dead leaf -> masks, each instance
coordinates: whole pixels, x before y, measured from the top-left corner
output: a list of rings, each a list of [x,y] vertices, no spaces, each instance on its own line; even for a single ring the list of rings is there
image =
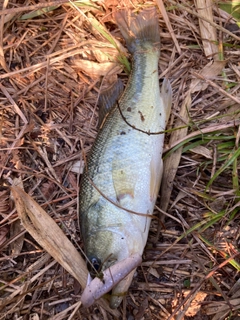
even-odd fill
[[[23,245],[25,237],[25,234],[22,235],[18,237],[17,235],[21,233],[24,229],[24,228],[22,225],[20,220],[18,219],[11,224],[10,229],[10,236],[15,239],[14,241],[10,243],[10,249],[12,253],[16,258],[18,255],[22,250]],[[21,176],[18,177],[20,178],[14,178],[13,181],[12,185],[14,186],[18,186],[19,188],[23,189],[23,182]],[[12,195],[11,193],[11,197],[12,199]]]
[[[195,147],[190,149],[191,152],[192,150],[192,152],[203,156],[208,159],[212,159],[212,150],[210,150],[207,148],[203,146],[197,146]]]
[[[84,162],[83,160],[79,160],[79,161],[74,162],[70,170],[75,173],[82,174],[84,170]]]
[[[92,78],[94,77],[105,76],[105,75],[110,76],[115,75],[121,73],[122,69],[123,69],[118,63],[114,62],[104,62],[98,63],[93,61],[78,59],[79,60],[74,60],[74,67],[77,67]]]
[[[49,199],[54,192],[55,192],[56,188],[56,184],[52,181],[48,181],[44,183],[43,182],[40,188],[43,195],[46,199]]]
[[[173,182],[176,174],[181,157],[182,153],[182,147],[180,147],[167,158],[164,162],[164,170],[163,174],[161,187],[160,191],[161,197],[160,203],[160,207],[163,211],[167,211],[167,209],[169,202],[173,186]],[[179,127],[185,124],[183,121],[185,120],[187,124],[189,118],[188,115],[188,111],[191,106],[191,92],[189,91],[181,107],[179,119],[176,122],[175,127]],[[171,134],[170,141],[170,146],[175,142],[186,136],[188,129],[187,127],[175,131]]]
[[[187,196],[187,193],[182,191],[180,191],[177,196],[173,203],[172,204],[170,208],[171,210],[179,201]]]
[[[239,118],[240,115],[239,104],[233,104],[233,105],[229,107],[229,106],[226,106],[227,111],[226,114],[222,120],[223,121],[227,122],[228,121],[235,120],[237,116]],[[229,103],[227,100],[228,104],[229,105]],[[227,108],[228,107],[230,108]]]
[[[40,319],[38,314],[36,313],[32,313],[31,315],[30,313],[29,319],[32,320],[39,320]]]
[[[195,316],[199,311],[201,307],[201,304],[207,296],[207,293],[203,292],[204,291],[199,291],[196,295],[192,302],[191,303],[185,315],[191,317]],[[189,293],[191,291],[187,291],[185,292],[184,293],[185,298]]]
[[[220,196],[210,203],[209,202],[209,207],[214,211],[217,213],[221,211],[222,209],[223,211],[224,206],[226,202],[226,201],[225,197],[221,196]]]
[[[15,202],[18,214],[21,220],[23,225],[26,229],[39,244],[57,261],[75,278],[78,280],[82,287],[85,287],[87,279],[87,274],[88,272],[84,261],[73,245],[51,217],[27,194],[20,188],[14,185],[11,189]]]
[[[199,291],[191,302],[189,306],[188,307],[187,303],[183,306],[183,310],[179,311],[179,315],[178,319],[180,318],[182,319],[185,315],[189,317],[193,317],[196,316],[199,311],[201,307],[201,304],[207,296],[207,293],[203,292],[204,291]],[[177,298],[176,298],[172,301],[172,305],[173,309],[178,306],[179,302],[179,294]],[[183,295],[185,297],[187,297],[190,292],[190,290],[184,290]]]
[[[151,267],[148,269],[148,272],[155,277],[159,279],[160,276],[158,272],[155,268]]]
[[[225,66],[226,65],[226,61],[210,61],[201,71],[199,74],[203,76],[204,78],[209,80],[213,79],[220,74],[222,70]],[[197,92],[204,90],[208,87],[209,84],[199,79],[193,79],[191,83],[190,88],[192,93]]]

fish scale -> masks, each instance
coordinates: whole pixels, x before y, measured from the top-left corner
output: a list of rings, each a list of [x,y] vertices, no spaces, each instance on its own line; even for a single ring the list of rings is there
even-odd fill
[[[158,76],[159,42],[158,22],[156,13],[153,9],[145,11],[138,15],[130,14],[130,23],[127,24],[128,11],[121,11],[116,15],[116,19],[125,38],[129,49],[133,55],[132,70],[128,83],[123,94],[111,108],[99,132],[89,155],[86,168],[81,179],[80,196],[80,225],[86,254],[90,261],[99,261],[102,270],[134,254],[142,254],[146,243],[150,224],[150,218],[132,213],[126,210],[152,215],[161,180],[162,168],[162,153],[164,138],[164,134],[148,134],[164,131],[171,107],[171,87],[169,81],[164,80],[160,93]],[[110,305],[115,308],[120,304],[123,295],[129,287],[134,271],[114,287]],[[105,92],[103,101],[107,101],[109,92]]]

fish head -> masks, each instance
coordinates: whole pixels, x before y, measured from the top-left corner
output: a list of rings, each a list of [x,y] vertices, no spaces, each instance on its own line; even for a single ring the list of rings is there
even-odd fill
[[[87,256],[89,261],[88,266],[89,271],[92,279],[96,277],[103,280],[103,272],[108,269],[111,271],[111,267],[118,265],[121,265],[121,269],[117,274],[111,273],[111,282],[112,280],[114,284],[111,292],[110,299],[110,307],[114,309],[118,307],[121,303],[124,296],[126,296],[128,290],[131,284],[135,269],[130,271],[126,274],[125,270],[128,270],[129,266],[127,265],[128,261],[130,266],[132,259],[127,259],[133,255],[132,250],[129,250],[129,245],[126,234],[122,234],[111,229],[112,230],[103,230],[92,233],[92,236],[88,238],[86,249]],[[126,275],[123,279],[119,281],[119,273],[124,273],[124,271]],[[127,262],[124,265],[120,263],[124,260]]]
[[[137,254],[138,257],[142,255],[146,240],[144,231],[148,229],[148,223],[151,223],[143,216],[143,223],[139,223],[139,217],[135,216],[123,211],[120,213],[117,207],[106,201],[99,201],[88,209],[88,213],[92,220],[85,229],[83,228],[85,252],[88,258],[89,270],[92,278],[97,278],[105,281],[104,276],[105,271],[109,270],[111,276],[109,281],[112,281],[110,303],[111,308],[117,308],[126,294],[131,284],[135,269],[130,268],[135,259],[129,258]],[[132,201],[132,197],[121,198],[121,205],[127,206],[126,201]],[[115,275],[111,270],[115,270],[118,270]],[[124,274],[124,277],[119,278],[119,274]],[[97,294],[91,291],[94,296]],[[106,287],[110,288],[107,284]]]

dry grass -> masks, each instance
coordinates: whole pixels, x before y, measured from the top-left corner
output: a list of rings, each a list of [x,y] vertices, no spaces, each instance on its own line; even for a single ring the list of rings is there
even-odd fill
[[[30,315],[36,319],[188,319],[239,319],[240,300],[239,253],[240,242],[239,213],[240,196],[239,181],[239,137],[240,73],[239,54],[240,32],[231,16],[219,8],[217,1],[191,1],[192,6],[181,0],[147,1],[143,4],[133,3],[136,8],[156,4],[163,10],[160,19],[162,45],[159,64],[160,78],[167,76],[171,81],[173,89],[173,107],[166,137],[165,170],[161,199],[157,202],[156,211],[162,217],[161,231],[155,219],[152,223],[142,265],[137,271],[128,295],[120,309],[114,314],[98,304],[86,311],[80,307],[79,300],[82,291],[77,282],[22,228],[8,186],[17,185],[24,188],[61,227],[64,232],[80,251],[82,247],[77,220],[77,206],[78,182],[84,161],[83,155],[87,154],[97,134],[97,101],[100,91],[116,79],[118,73],[125,82],[128,76],[117,62],[118,50],[92,26],[94,18],[105,26],[116,40],[121,39],[110,13],[117,9],[118,1],[93,2],[88,5],[76,7],[63,1],[41,2],[37,4],[33,1],[6,1],[1,12],[0,31],[0,146],[1,189],[0,194],[0,313],[0,319],[28,319]],[[39,10],[54,5],[49,12],[38,11],[36,17],[30,13],[34,8]]]

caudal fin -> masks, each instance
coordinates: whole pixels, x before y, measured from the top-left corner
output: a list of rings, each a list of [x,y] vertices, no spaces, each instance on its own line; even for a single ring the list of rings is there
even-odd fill
[[[119,28],[124,38],[125,38],[128,49],[132,54],[135,51],[137,47],[141,47],[145,43],[147,42],[158,48],[160,44],[160,40],[158,18],[156,8],[151,8],[145,9],[139,13],[134,13],[128,9],[122,9],[118,11],[113,15]]]

